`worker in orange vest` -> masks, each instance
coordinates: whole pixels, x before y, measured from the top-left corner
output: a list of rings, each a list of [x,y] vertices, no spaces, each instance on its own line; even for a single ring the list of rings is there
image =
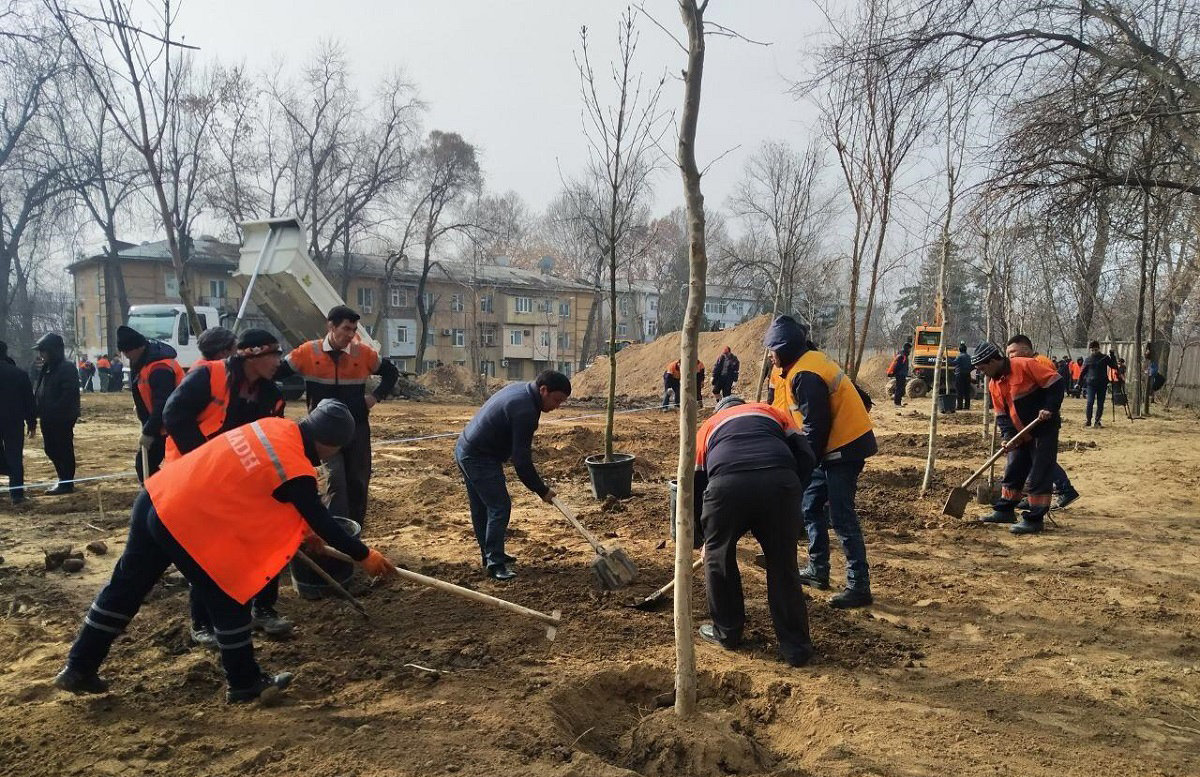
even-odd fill
[[[168,398],[183,378],[183,370],[176,360],[176,351],[169,345],[156,340],[150,341],[137,331],[127,326],[120,326],[117,331],[118,348],[130,361],[130,386],[138,419],[142,425],[139,449],[146,452],[145,457],[149,472],[143,472],[143,456],[139,454],[135,459],[135,469],[140,482],[157,472],[164,459],[167,433],[162,421],[162,413]]]
[[[100,388],[100,392],[107,392],[110,375],[111,364],[106,353],[97,357],[96,366],[99,376]]]
[[[225,327],[214,327],[201,334],[196,342],[206,360],[196,362],[167,401],[163,413],[163,421],[169,435],[165,459],[168,463],[199,448],[208,440],[222,433],[263,418],[283,416],[285,401],[273,378],[282,357],[279,339],[264,329],[248,329],[238,338]],[[251,610],[253,626],[273,638],[285,638],[294,630],[292,622],[278,613],[275,607],[279,597],[279,578],[275,577],[254,597]],[[210,618],[193,588],[190,597],[191,623],[190,636],[194,644],[210,647],[217,645]]]
[[[1062,376],[1051,360],[1045,356],[1034,352],[1030,338],[1023,334],[1018,334],[1011,337],[1007,343],[1005,356],[1009,359],[1018,358],[1031,358]],[[1053,469],[1052,480],[1053,490],[1057,497],[1055,505],[1057,509],[1062,509],[1067,507],[1079,498],[1080,494],[1073,486],[1067,474],[1060,464],[1056,462]],[[1019,504],[1017,509],[1024,510],[1031,509],[1027,500]]]
[[[265,418],[224,433],[150,477],[134,503],[127,543],[109,582],[96,597],[69,652],[65,668],[54,679],[55,686],[74,693],[102,693],[110,683],[98,673],[114,641],[123,633],[167,567],[173,562],[195,590],[213,619],[228,687],[226,698],[231,703],[250,701],[273,689],[284,690],[294,677],[286,672],[268,676],[254,659],[250,599],[289,562],[303,541],[320,546],[325,542],[353,558],[372,576],[395,577],[396,569],[382,554],[344,532],[322,503],[317,488],[316,463],[332,456],[354,436],[355,421],[345,404],[327,398],[298,423],[285,418]]]
[[[681,378],[680,361],[676,360],[668,364],[663,374],[663,383],[664,391],[661,409],[665,413],[671,405],[670,398],[673,393],[674,399],[673,406],[678,409],[680,401],[680,386]]]
[[[306,398],[310,410],[323,398],[337,399],[349,407],[357,423],[355,436],[341,453],[329,462],[329,505],[336,515],[348,518],[363,526],[365,522],[372,462],[369,417],[370,408],[389,396],[399,378],[399,373],[393,362],[383,358],[357,337],[360,314],[347,306],[338,304],[327,313],[327,337],[300,344],[288,354],[274,378],[281,379],[296,374],[304,377]],[[367,380],[372,375],[381,376],[380,385],[372,392],[366,393]]]

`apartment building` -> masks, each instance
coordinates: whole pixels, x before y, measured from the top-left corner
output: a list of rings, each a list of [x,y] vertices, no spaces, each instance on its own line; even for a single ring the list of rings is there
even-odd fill
[[[579,367],[583,340],[594,295],[588,285],[552,275],[552,261],[544,260],[537,272],[515,268],[499,260],[500,264],[434,262],[425,288],[426,309],[432,311],[423,366],[428,369],[440,363],[465,365],[473,371],[511,380],[530,380],[542,369],[553,368],[572,375]],[[384,258],[355,255],[345,301],[363,315],[361,324],[380,342],[384,356],[394,360],[402,371],[416,371],[417,340],[420,330],[416,300],[421,268],[398,266],[386,283]],[[76,348],[91,355],[115,352],[115,329],[126,320],[112,263],[101,255],[80,259],[67,267],[73,278],[76,304]],[[204,236],[195,241],[187,275],[196,296],[196,304],[215,307],[224,318],[236,316],[244,290],[240,280],[231,276],[237,267],[239,246]],[[128,245],[118,253],[127,305],[179,302],[178,283],[164,242]],[[273,329],[252,304],[247,309],[247,325]],[[336,289],[341,280],[331,279]]]
[[[650,342],[659,335],[658,318],[659,297],[657,287],[653,282],[645,280],[620,280],[617,284],[617,341],[627,340],[633,342]],[[601,331],[606,340],[610,330],[610,302],[606,291],[602,291],[602,300]]]

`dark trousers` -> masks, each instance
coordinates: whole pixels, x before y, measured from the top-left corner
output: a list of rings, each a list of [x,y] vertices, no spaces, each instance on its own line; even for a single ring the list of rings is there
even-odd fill
[[[1061,465],[1056,463],[1053,468],[1052,475],[1052,480],[1053,490],[1057,493],[1061,494],[1073,488],[1069,477]]]
[[[897,374],[894,378],[893,394],[894,404],[900,407],[906,390],[907,374]]]
[[[858,477],[864,465],[863,460],[838,463],[823,463],[814,470],[803,497],[803,514],[808,540],[809,563],[820,577],[828,577],[830,569],[830,549],[828,531],[831,525],[839,539],[846,559],[847,578],[846,587],[866,591],[870,589],[869,567],[866,556],[865,543],[855,508],[855,499]],[[828,516],[824,508],[828,505]]]
[[[0,439],[3,445],[3,459],[8,477],[11,490],[8,494],[14,502],[21,501],[24,497],[24,491],[22,487],[24,483],[23,458],[24,435],[25,425],[18,419],[14,426],[11,422],[0,428]]]
[[[1058,426],[1039,428],[1030,441],[1008,453],[1006,467],[1001,485],[1006,496],[993,505],[998,510],[1012,511],[1015,507],[1021,494],[1028,496],[1031,507],[1031,518],[1038,520],[1047,513],[1055,479],[1061,469],[1057,464]]]
[[[505,537],[511,514],[511,503],[501,462],[493,458],[471,456],[459,444],[455,450],[455,460],[463,476],[469,500],[472,524],[485,566],[505,563]]]
[[[86,614],[83,625],[68,655],[68,667],[87,673],[97,672],[107,656],[113,642],[121,635],[167,567],[173,563],[189,582],[207,610],[213,623],[228,684],[233,690],[251,687],[262,674],[254,656],[251,634],[251,613],[249,604],[240,604],[225,593],[183,549],[158,518],[147,494],[143,490],[135,500],[125,550],[115,566],[110,581],[99,593]]]
[[[108,392],[120,392],[123,387],[123,383],[124,379],[123,375],[123,371],[118,373],[114,371],[110,373]]]
[[[93,373],[89,372],[85,372],[80,374],[81,386],[81,390],[85,392],[93,392],[94,390],[92,386],[92,377]]]
[[[733,384],[732,382],[721,381],[720,383],[714,381],[713,386],[713,395],[719,399],[730,396],[732,392]]]
[[[680,400],[680,380],[669,377],[664,377],[664,391],[662,405],[663,410],[668,408],[670,404],[669,399],[673,393],[674,398],[674,406],[679,408]]]
[[[369,421],[357,422],[354,439],[329,460],[329,484],[328,488],[329,508],[332,514],[349,518],[364,527],[368,497],[368,488],[372,470],[370,430]]]
[[[158,472],[162,465],[165,455],[165,449],[166,437],[159,436],[153,444],[149,447],[147,454],[148,463],[150,471],[148,475],[143,472],[142,456],[140,447],[135,457],[135,469],[139,483],[143,483],[145,478]]]
[[[973,391],[973,385],[969,377],[955,377],[956,404],[956,409],[961,410],[969,410]]]
[[[1086,411],[1086,417],[1088,422],[1100,422],[1102,418],[1108,386],[1106,382],[1099,384],[1087,384],[1086,389],[1086,396],[1087,400]]]
[[[41,432],[43,439],[43,450],[54,466],[58,480],[63,481],[69,481],[74,479],[76,472],[76,462],[73,439],[74,420],[65,421],[42,419],[40,423]]]
[[[712,478],[703,495],[702,525],[704,537],[707,598],[716,636],[724,643],[735,646],[741,639],[746,619],[741,578],[736,558],[737,541],[748,532],[755,536],[766,558],[768,604],[781,652],[786,660],[800,662],[812,655],[812,647],[805,600],[797,566],[796,551],[798,528],[795,517],[800,506],[803,487],[795,471],[778,468],[732,473]]]
[[[100,388],[100,392],[106,392],[109,390],[108,386],[110,377],[110,373],[108,369],[98,369]]]
[[[189,606],[192,623],[194,627],[212,628],[212,621],[201,595],[197,593],[196,588],[189,588]],[[275,576],[252,600],[252,611],[261,608],[274,608],[279,599],[279,576]]]

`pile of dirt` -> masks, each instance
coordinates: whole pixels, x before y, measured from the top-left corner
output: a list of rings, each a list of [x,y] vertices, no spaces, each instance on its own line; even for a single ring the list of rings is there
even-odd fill
[[[893,357],[885,353],[873,356],[865,360],[860,367],[856,383],[873,397],[877,403],[886,398],[888,378],[886,373]]]
[[[705,395],[710,393],[709,384],[712,366],[727,345],[741,362],[740,378],[735,388],[735,394],[752,395],[757,391],[757,379],[763,353],[762,339],[772,317],[764,314],[729,331],[700,333],[699,356],[705,367]],[[648,343],[628,346],[617,354],[617,394],[632,397],[661,397],[662,375],[667,365],[679,358],[681,333],[673,332]],[[602,355],[588,368],[572,378],[573,398],[601,398],[607,395],[609,371],[608,358]]]
[[[423,374],[416,380],[419,384],[437,395],[461,397],[468,397],[475,394],[475,377],[466,367],[457,365],[442,365]]]

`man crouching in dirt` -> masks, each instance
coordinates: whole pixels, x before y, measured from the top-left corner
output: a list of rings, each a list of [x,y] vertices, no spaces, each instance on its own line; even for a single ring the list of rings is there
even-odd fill
[[[458,439],[454,455],[466,485],[473,527],[488,577],[502,581],[512,580],[517,575],[510,567],[517,560],[505,552],[505,538],[511,512],[511,502],[503,470],[503,462],[511,458],[515,472],[525,486],[547,503],[552,503],[555,492],[542,481],[532,461],[532,440],[542,413],[553,411],[562,405],[571,394],[571,382],[563,373],[547,370],[539,374],[534,382],[510,384],[490,397],[470,421]]]
[[[1061,406],[1065,393],[1065,383],[1054,369],[1032,358],[1004,357],[995,344],[984,342],[978,346],[972,358],[972,364],[989,378],[989,389],[998,427],[1005,443],[1015,442],[1008,454],[1000,498],[993,506],[993,513],[980,519],[988,523],[1015,523],[1015,508],[1026,494],[1030,508],[1010,530],[1013,534],[1030,534],[1040,532],[1050,508],[1054,476],[1057,468],[1057,453]],[[1039,418],[1038,426],[1026,433],[1026,427]]]
[[[250,599],[289,562],[309,529],[317,535],[311,542],[321,548],[322,540],[358,561],[372,576],[395,577],[395,569],[384,556],[344,532],[323,505],[318,494],[315,464],[333,455],[354,436],[355,422],[348,407],[336,400],[324,399],[299,423],[285,418],[265,418],[224,433],[150,477],[134,503],[127,543],[109,582],[98,594],[68,655],[66,666],[54,679],[55,686],[74,693],[102,693],[110,683],[97,674],[115,639],[121,635],[167,567],[174,562],[211,616],[228,685],[227,702],[246,702],[288,687],[292,673],[264,674],[254,658]]]
[[[806,439],[789,415],[761,402],[749,404],[732,395],[719,401],[715,413],[698,429],[695,480],[697,519],[696,546],[704,548],[706,587],[712,623],[699,627],[701,638],[733,650],[740,644],[746,617],[736,550],[738,540],[749,531],[758,540],[766,560],[768,604],[783,659],[794,668],[806,664],[813,652],[796,553],[799,525],[796,519],[816,460]]]

